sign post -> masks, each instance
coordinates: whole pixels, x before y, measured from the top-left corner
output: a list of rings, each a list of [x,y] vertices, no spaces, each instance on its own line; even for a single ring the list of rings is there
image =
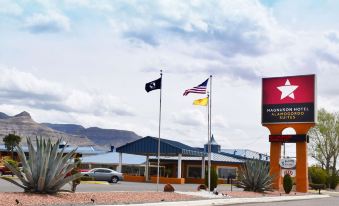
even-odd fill
[[[293,76],[266,78],[262,78],[262,125],[268,128],[271,134],[269,138],[270,144],[270,174],[275,177],[273,185],[274,189],[281,189],[281,173],[284,172],[279,164],[281,157],[281,143],[296,143],[296,168],[295,172],[296,178],[296,190],[299,192],[308,192],[308,176],[307,153],[307,145],[308,139],[306,135],[309,129],[315,125],[316,117],[315,75],[303,75],[301,76]],[[281,135],[284,129],[291,127],[296,131],[296,135]],[[289,174],[294,171],[288,171]]]

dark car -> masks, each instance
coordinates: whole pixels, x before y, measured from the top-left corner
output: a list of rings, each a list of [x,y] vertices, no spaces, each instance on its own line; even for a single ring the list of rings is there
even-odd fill
[[[110,169],[104,168],[95,168],[97,169],[93,169],[86,172],[81,172],[81,175],[82,173],[84,177],[92,177],[94,180],[99,181],[107,181],[112,183],[116,183],[119,181],[123,180],[123,174],[119,172]]]

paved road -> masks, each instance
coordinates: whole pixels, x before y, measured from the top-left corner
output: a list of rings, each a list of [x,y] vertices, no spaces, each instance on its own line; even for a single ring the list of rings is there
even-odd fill
[[[279,202],[261,203],[242,204],[237,204],[237,206],[239,205],[244,206],[270,206],[274,205],[275,206],[338,206],[339,204],[339,196],[335,197],[325,198],[318,199],[306,200],[293,201]]]
[[[148,183],[125,182],[123,181],[116,184],[107,184],[107,182],[102,182],[106,184],[81,184],[77,187],[77,191],[80,192],[93,192],[116,191],[154,191],[158,190],[156,184]],[[0,192],[21,192],[24,191],[20,188],[4,180],[0,179]],[[173,185],[176,191],[196,191],[198,184],[175,184]],[[230,191],[230,186],[228,185],[219,185],[220,190],[226,191]],[[164,184],[159,184],[159,191],[162,191],[164,187]],[[65,185],[67,186],[63,189],[70,189],[70,185]],[[233,190],[240,190],[237,188],[233,187]]]

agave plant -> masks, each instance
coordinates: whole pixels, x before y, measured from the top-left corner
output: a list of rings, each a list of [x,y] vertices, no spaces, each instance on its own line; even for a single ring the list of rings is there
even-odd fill
[[[239,187],[244,188],[245,191],[252,191],[257,192],[270,191],[272,190],[273,178],[269,173],[269,164],[266,162],[259,160],[247,160],[243,166],[242,167],[239,174]]]
[[[36,138],[36,147],[34,147],[30,138],[27,138],[28,152],[28,159],[20,146],[16,146],[17,153],[22,164],[22,170],[20,170],[7,163],[4,164],[18,177],[22,184],[9,178],[3,177],[2,178],[24,189],[25,192],[42,193],[55,193],[61,190],[62,187],[69,182],[81,177],[80,173],[69,175],[72,170],[76,166],[73,160],[73,156],[75,153],[76,149],[64,155],[64,148],[59,152],[59,145],[62,140],[60,138],[54,145],[49,138],[47,141],[41,138]]]

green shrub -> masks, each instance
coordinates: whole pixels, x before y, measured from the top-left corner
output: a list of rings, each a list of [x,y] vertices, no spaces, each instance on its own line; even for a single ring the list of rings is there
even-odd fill
[[[217,188],[218,182],[218,176],[216,170],[212,168],[211,171],[211,187],[210,191],[213,191],[215,187],[216,188]]]
[[[171,177],[172,175],[172,169],[171,168],[167,168],[166,167],[165,172],[166,177]]]
[[[321,190],[321,189],[325,189],[326,185],[324,184],[316,184],[312,183],[311,182],[310,187],[315,190],[319,190],[319,195]]]
[[[288,174],[286,174],[283,179],[283,187],[286,194],[289,194],[292,189],[293,185],[293,181],[290,175]]]
[[[335,189],[336,187],[339,183],[339,176],[335,175],[332,175],[328,177],[328,182],[330,186],[331,189]]]
[[[311,178],[311,183],[316,184],[325,184],[327,180],[327,176],[328,176],[325,170],[319,167],[313,166],[311,168],[310,166],[308,173],[309,171],[310,180]]]
[[[211,177],[210,181],[211,179],[210,188],[209,187],[210,191],[213,191],[215,187],[216,188],[218,184],[218,176],[216,170],[213,168],[211,168],[211,175],[210,179]],[[206,171],[205,176],[205,185],[209,186],[208,185],[208,171]]]
[[[238,186],[246,191],[252,191],[257,192],[270,191],[272,190],[273,178],[269,173],[269,164],[266,162],[259,160],[247,160],[240,170],[238,180],[239,178],[239,181]]]

